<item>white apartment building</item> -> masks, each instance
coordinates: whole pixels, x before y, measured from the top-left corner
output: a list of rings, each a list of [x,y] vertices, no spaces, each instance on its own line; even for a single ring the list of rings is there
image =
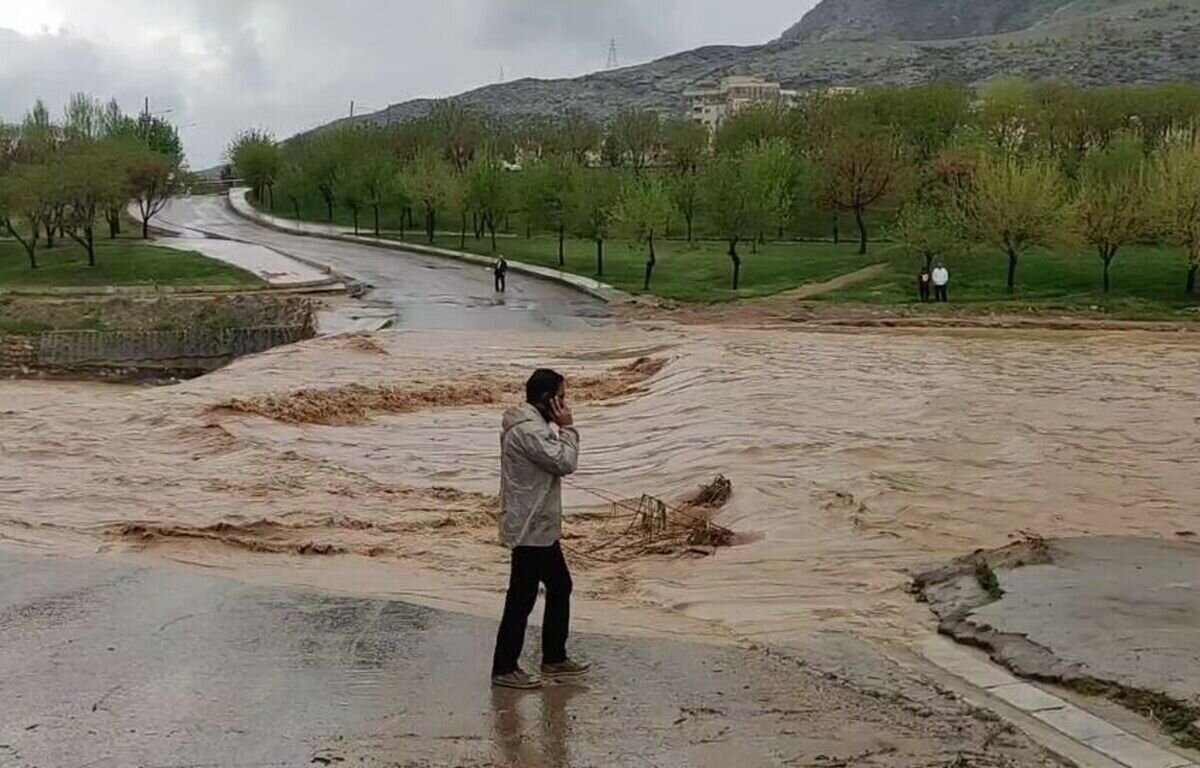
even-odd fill
[[[783,89],[779,82],[771,82],[759,76],[742,75],[725,77],[716,88],[691,90],[684,93],[691,101],[690,118],[703,124],[715,133],[723,123],[748,105],[766,103],[787,105],[793,103],[799,93]]]

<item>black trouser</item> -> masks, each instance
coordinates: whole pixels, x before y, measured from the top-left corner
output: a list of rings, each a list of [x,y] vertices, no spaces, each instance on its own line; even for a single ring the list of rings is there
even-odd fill
[[[573,586],[571,577],[560,545],[557,543],[550,547],[518,547],[512,551],[512,565],[504,612],[497,639],[493,665],[493,675],[503,675],[517,670],[524,643],[528,619],[535,606],[539,582],[546,586],[545,610],[542,634],[543,664],[557,664],[567,660],[566,646],[569,632],[570,598]]]
[[[936,302],[948,302],[948,285],[943,285],[941,286],[934,286]]]
[[[506,292],[506,275],[499,273],[495,273],[495,288],[496,292]]]
[[[930,301],[930,283],[922,279],[919,283],[919,294],[921,302],[926,303]]]

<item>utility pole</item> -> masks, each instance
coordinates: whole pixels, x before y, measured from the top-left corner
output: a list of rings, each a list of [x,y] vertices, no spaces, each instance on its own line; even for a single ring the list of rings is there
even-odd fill
[[[354,100],[351,100],[350,105],[349,112],[349,116],[352,120],[355,115],[355,109],[356,105]]]
[[[619,67],[619,61],[617,43],[615,38],[611,38],[606,69],[612,70]]]

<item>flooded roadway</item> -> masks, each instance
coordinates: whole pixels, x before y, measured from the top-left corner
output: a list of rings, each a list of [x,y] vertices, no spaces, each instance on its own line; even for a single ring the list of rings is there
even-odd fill
[[[237,216],[219,196],[200,196],[174,199],[156,220],[161,226],[188,235],[224,238],[266,247],[332,268],[336,272],[372,287],[363,299],[370,316],[390,321],[393,327],[424,329],[492,329],[509,331],[582,328],[597,323],[610,314],[602,303],[556,284],[510,275],[507,294],[497,296],[489,269],[444,259],[288,234],[261,227]]]
[[[497,407],[438,408],[339,427],[283,423],[210,409],[228,399],[350,384],[469,383],[482,374],[518,380],[536,365],[555,365],[578,377],[647,354],[669,363],[640,393],[576,409],[584,441],[584,468],[566,497],[570,515],[595,513],[604,506],[580,486],[632,497],[644,492],[675,500],[720,472],[733,479],[736,494],[717,521],[743,534],[747,542],[706,559],[651,558],[609,566],[578,559],[579,614],[591,629],[697,638],[794,642],[833,628],[893,640],[927,633],[932,619],[904,593],[909,570],[1027,535],[1141,534],[1171,537],[1200,528],[1196,467],[1200,465],[1200,343],[1192,334],[960,332],[817,333],[794,329],[624,328],[544,333],[384,332],[372,350],[335,336],[247,359],[204,379],[166,389],[118,389],[80,384],[2,383],[0,533],[38,548],[102,547],[216,567],[245,579],[396,598],[491,616],[504,583],[504,558],[486,509],[496,483]]]
[[[0,765],[347,764],[398,766],[730,765],[1047,766],[1057,763],[1007,726],[988,720],[881,654],[879,647],[925,637],[933,619],[905,593],[909,570],[1027,535],[1132,534],[1173,537],[1200,530],[1196,468],[1200,463],[1200,341],[1195,334],[981,332],[816,332],[790,327],[727,328],[615,323],[593,302],[540,283],[514,284],[516,303],[498,302],[486,270],[259,230],[203,200],[167,214],[207,232],[299,253],[374,284],[369,301],[400,328],[364,337],[330,336],[239,361],[216,374],[165,389],[25,381],[0,381],[0,701]],[[441,386],[451,394],[485,380],[518,383],[536,365],[558,366],[576,381],[648,355],[666,366],[633,393],[576,405],[585,461],[566,497],[580,630],[574,649],[598,662],[598,678],[582,688],[554,688],[529,697],[490,694],[485,666],[506,574],[493,520],[499,406],[435,407],[338,426],[281,422],[218,408],[232,400],[343,386]],[[720,472],[734,480],[735,494],[717,521],[739,532],[741,544],[705,559],[653,556],[612,564],[593,562],[581,533],[606,507],[589,491],[679,499]]]

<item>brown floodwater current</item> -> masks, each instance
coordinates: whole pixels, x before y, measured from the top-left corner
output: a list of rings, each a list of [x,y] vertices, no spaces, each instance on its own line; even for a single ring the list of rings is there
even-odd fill
[[[382,332],[371,338],[329,337],[247,359],[206,378],[162,389],[24,381],[0,382],[0,538],[12,546],[171,560],[223,571],[238,578],[392,597],[485,615],[495,614],[505,582],[505,554],[495,543],[498,429],[503,404],[529,369],[547,364],[594,385],[641,357],[664,361],[662,369],[601,394],[582,392],[575,409],[584,447],[582,470],[566,493],[568,544],[579,554],[612,533],[604,503],[585,488],[624,498],[649,493],[674,502],[720,473],[734,481],[734,495],[715,520],[739,533],[739,544],[709,557],[654,555],[605,564],[574,555],[583,625],[618,632],[784,641],[829,628],[896,640],[926,632],[931,619],[905,592],[910,570],[1030,535],[1139,534],[1191,538],[1200,532],[1200,339],[1194,334],[979,331],[816,332],[794,328],[739,329],[642,325],[564,333]],[[350,385],[421,389],[418,405],[308,423],[219,408],[231,400],[284,396],[302,388],[332,390]],[[341,389],[322,399],[322,409],[363,406],[337,399],[354,390]],[[485,395],[453,396],[460,387],[483,388]]]

